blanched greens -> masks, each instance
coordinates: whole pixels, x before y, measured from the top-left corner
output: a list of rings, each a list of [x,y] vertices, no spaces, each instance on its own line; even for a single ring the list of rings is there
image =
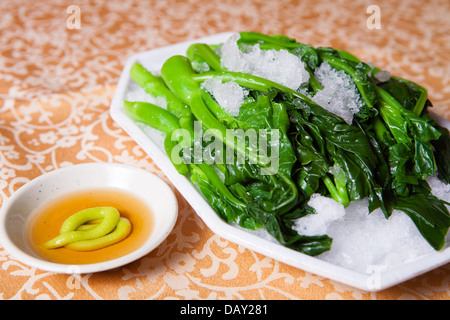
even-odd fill
[[[149,103],[125,101],[124,110],[133,120],[145,123],[166,133],[165,149],[178,171],[190,179],[216,212],[226,221],[250,229],[263,228],[283,245],[312,256],[330,249],[332,240],[328,235],[309,236],[301,235],[292,228],[294,220],[314,212],[307,204],[311,196],[316,193],[331,197],[346,207],[352,201],[368,198],[370,212],[380,207],[387,219],[395,208],[408,215],[431,246],[439,251],[444,245],[446,234],[450,225],[450,216],[444,202],[432,195],[426,179],[436,174],[445,183],[450,183],[450,136],[448,130],[437,125],[427,111],[431,105],[424,88],[408,80],[392,77],[381,82],[376,76],[379,70],[359,60],[348,52],[327,48],[315,48],[284,36],[242,32],[237,43],[241,49],[257,44],[263,50],[285,50],[301,58],[310,76],[308,82],[297,91],[273,81],[246,73],[232,72],[222,66],[217,45],[195,44],[189,47],[185,56],[173,56],[164,63],[159,78],[137,63],[131,68],[131,76],[149,95],[166,98],[167,110]],[[322,87],[313,72],[324,62],[349,75],[361,99],[361,107],[355,115],[351,124],[315,103],[312,98]],[[233,82],[245,89],[247,94],[235,117],[225,110],[202,85],[205,81],[214,79],[224,83]],[[254,129],[264,141],[252,141],[250,136],[229,135],[230,131],[245,133]],[[175,135],[182,128],[186,134]],[[199,139],[197,122],[200,126],[201,134]]]

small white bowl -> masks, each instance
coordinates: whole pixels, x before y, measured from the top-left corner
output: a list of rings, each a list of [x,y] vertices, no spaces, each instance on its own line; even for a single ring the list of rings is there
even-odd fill
[[[178,205],[176,197],[172,189],[161,179],[148,171],[127,165],[108,163],[86,163],[63,168],[52,171],[36,178],[18,189],[3,205],[0,210],[0,244],[13,258],[27,265],[43,270],[61,273],[90,273],[103,271],[119,267],[143,257],[154,249],[169,235],[175,224],[178,214]],[[28,220],[39,207],[66,194],[89,189],[104,189],[107,188],[114,188],[130,193],[141,200],[148,206],[153,217],[153,228],[144,244],[136,250],[116,259],[98,263],[74,265],[63,264],[47,261],[39,256],[31,249],[26,236],[26,229]]]

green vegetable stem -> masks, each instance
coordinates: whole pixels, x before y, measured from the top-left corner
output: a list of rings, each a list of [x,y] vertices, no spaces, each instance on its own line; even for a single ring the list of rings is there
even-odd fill
[[[179,119],[175,115],[164,109],[151,103],[124,101],[124,112],[132,119],[137,122],[140,122],[150,126],[166,134],[164,141],[164,146],[166,153],[174,166],[180,174],[184,175],[188,172],[188,168],[184,162],[179,160],[184,156],[179,154],[180,152],[191,146],[191,141],[183,138],[183,136],[178,137],[178,141],[174,139],[174,135],[181,127]],[[179,149],[176,160],[174,158],[173,151]]]
[[[179,119],[180,126],[193,134],[193,116],[188,106],[178,99],[173,92],[169,90],[162,79],[155,76],[141,65],[141,64],[137,62],[132,65],[130,71],[130,75],[132,79],[150,95],[156,98],[159,97],[163,97],[167,102],[167,109]]]

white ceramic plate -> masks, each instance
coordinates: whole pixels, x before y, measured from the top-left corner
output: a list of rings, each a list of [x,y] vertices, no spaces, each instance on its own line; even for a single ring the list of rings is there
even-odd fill
[[[367,291],[378,291],[392,286],[412,278],[450,262],[450,248],[424,256],[415,261],[406,263],[384,270],[373,269],[373,273],[366,274],[350,270],[292,250],[232,226],[223,221],[219,217],[202,196],[192,185],[190,181],[176,171],[163,149],[161,135],[155,131],[133,122],[123,113],[123,102],[132,82],[129,75],[129,70],[136,60],[151,71],[158,71],[166,59],[177,54],[185,55],[187,49],[190,44],[198,42],[213,44],[224,42],[232,33],[228,32],[190,41],[135,54],[128,59],[124,68],[111,104],[110,113],[112,118],[142,147],[161,169],[190,204],[196,212],[211,230],[226,239],[267,256],[309,272]],[[450,127],[449,123],[440,119],[445,126]]]
[[[59,273],[86,273],[97,272],[115,268],[126,264],[138,259],[147,254],[155,248],[169,235],[175,224],[178,214],[178,205],[176,197],[172,189],[161,179],[152,173],[136,167],[126,165],[109,163],[86,163],[55,170],[38,177],[21,187],[5,202],[0,211],[0,243],[11,256],[19,261],[42,270],[51,271]],[[140,248],[124,256],[111,260],[97,263],[78,265],[70,265],[51,262],[40,258],[31,248],[26,237],[27,222],[36,210],[42,206],[64,195],[85,190],[108,189],[106,188],[127,192],[139,199],[149,208],[153,219],[153,226],[148,238]]]

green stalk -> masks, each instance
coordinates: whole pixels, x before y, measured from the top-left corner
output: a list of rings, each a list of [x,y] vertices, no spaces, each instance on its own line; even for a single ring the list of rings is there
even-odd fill
[[[221,192],[231,203],[237,207],[243,208],[244,210],[246,205],[235,197],[234,196],[220,178],[212,166],[204,163],[201,163],[197,165],[198,170],[199,169],[203,172],[205,177],[209,180],[211,184]]]
[[[240,40],[245,42],[256,43],[269,43],[274,45],[274,48],[293,49],[297,48],[298,44],[295,40],[284,36],[280,37],[267,35],[255,32],[240,32]]]
[[[175,94],[167,87],[162,79],[155,76],[136,61],[130,69],[130,76],[144,91],[153,97],[163,97],[167,102],[167,109],[176,116],[178,116],[181,127],[188,130],[193,135],[193,116],[188,106],[181,102]]]
[[[169,159],[180,174],[184,175],[188,173],[188,168],[184,162],[175,161],[172,157],[172,151],[178,144],[178,142],[172,141],[172,133],[176,130],[181,129],[178,118],[168,111],[150,103],[142,102],[136,102],[124,101],[124,111],[130,119],[134,120],[134,121],[143,123],[166,134],[164,142],[164,148]]]
[[[391,77],[391,78],[404,83],[412,83],[417,87],[420,92],[420,95],[412,111],[418,116],[420,116],[422,112],[428,98],[428,94],[427,90],[423,87],[417,84],[405,79],[398,77]]]
[[[393,138],[390,132],[386,127],[382,120],[378,115],[374,120],[374,131],[377,137],[377,140],[383,144],[388,146],[393,144],[394,143]]]
[[[336,50],[340,53],[343,58],[351,61],[358,62],[362,62],[359,59],[350,53],[346,51],[342,50],[338,50],[340,49]]]
[[[293,181],[288,177],[287,178],[284,174],[280,174],[277,176],[281,177],[284,182],[288,185],[289,189],[291,192],[289,197],[285,199],[282,203],[278,204],[274,209],[275,210],[279,210],[285,207],[287,207],[287,209],[291,209],[289,205],[294,205],[298,197],[298,191],[297,187]],[[272,177],[274,176],[269,176]]]
[[[322,180],[327,188],[331,195],[334,200],[340,203],[345,207],[347,207],[348,206],[350,202],[346,188],[342,181],[339,179],[334,178],[335,182],[334,183],[328,175],[322,176]]]
[[[188,112],[185,107],[183,103],[172,93],[162,80],[154,75],[137,62],[133,64],[130,70],[130,76],[145,92],[154,97],[162,97],[166,99],[168,105],[168,109],[172,112],[178,117],[184,115]]]
[[[377,86],[375,86],[376,91],[379,97],[389,105],[393,107],[400,112],[403,113],[404,108],[403,107],[395,98],[386,91],[383,89]]]
[[[191,45],[187,50],[187,57],[192,61],[198,61],[198,57],[199,59],[205,62],[209,65],[211,69],[216,70],[221,70],[221,62],[218,56],[208,45],[200,43],[196,43]]]
[[[138,102],[124,101],[124,111],[127,115],[129,117],[135,121],[141,122],[146,124],[152,127],[169,135],[175,130],[181,128],[179,124],[179,119],[174,115],[168,111],[160,107],[150,103],[142,102]]]
[[[244,87],[251,89],[260,91],[264,92],[268,92],[272,88],[289,94],[309,104],[317,105],[316,103],[306,96],[298,92],[278,83],[256,76],[244,73],[227,71],[222,71],[216,72],[207,72],[193,75],[192,79],[200,83],[208,79],[219,79],[223,82],[228,82],[233,81]]]

